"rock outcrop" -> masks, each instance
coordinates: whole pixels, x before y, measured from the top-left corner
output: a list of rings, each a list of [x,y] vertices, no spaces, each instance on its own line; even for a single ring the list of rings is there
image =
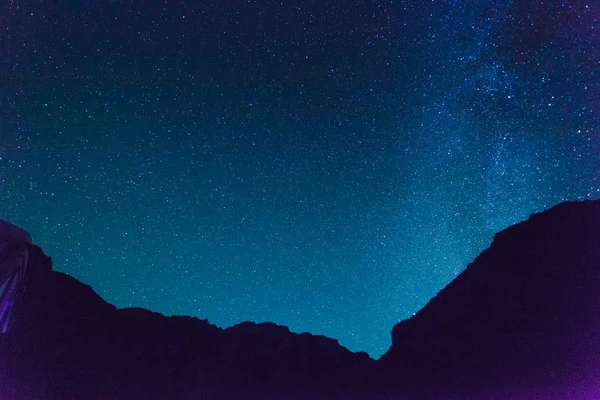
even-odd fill
[[[8,333],[0,337],[0,398],[25,399],[230,399],[279,398],[299,399],[312,398],[364,398],[365,381],[364,372],[372,369],[374,362],[366,353],[352,353],[335,340],[320,336],[291,333],[288,328],[270,323],[245,322],[227,329],[222,329],[196,318],[179,316],[168,317],[143,309],[118,309],[106,302],[88,286],[65,274],[51,270],[51,261],[39,247],[31,245],[26,300],[19,305],[18,315]]]
[[[452,393],[452,397],[487,398],[534,398],[594,398],[591,394],[600,395],[600,201],[588,201],[575,203],[564,203],[496,234],[491,246],[483,252],[454,280],[413,317],[396,325],[392,332],[392,347],[380,360],[380,366],[395,383],[394,388],[419,393],[426,387],[434,398],[435,393]]]

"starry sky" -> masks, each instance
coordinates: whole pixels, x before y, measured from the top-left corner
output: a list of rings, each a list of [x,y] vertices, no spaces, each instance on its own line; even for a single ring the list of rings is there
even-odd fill
[[[350,349],[378,357],[389,348],[391,326],[415,313],[490,243],[495,232],[562,201],[600,197],[600,3],[596,1],[486,0],[353,1],[290,0],[156,1],[5,1],[0,1],[0,217],[26,228],[54,262],[54,268],[80,279],[117,307],[140,306],[166,314],[195,315],[225,328],[243,320],[284,324],[294,331],[328,335]]]

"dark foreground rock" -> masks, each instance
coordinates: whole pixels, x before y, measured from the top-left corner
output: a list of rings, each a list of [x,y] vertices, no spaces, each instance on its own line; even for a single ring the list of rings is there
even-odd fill
[[[511,227],[497,234],[491,246],[483,252],[454,280],[413,317],[396,325],[392,332],[392,346],[379,362],[379,367],[394,384],[394,390],[422,394],[425,387],[432,396],[436,393],[452,394],[455,398],[534,398],[539,399],[600,398],[600,201],[561,204],[544,213],[534,215],[527,221]]]
[[[31,247],[31,260],[39,270],[27,285],[27,301],[19,308],[19,316],[12,328],[2,339],[2,364],[0,389],[18,399],[205,399],[299,398],[313,397],[341,398],[344,394],[360,393],[364,384],[363,372],[370,369],[374,361],[364,353],[353,353],[327,337],[292,333],[285,327],[269,323],[258,324],[246,322],[224,330],[197,318],[185,317],[167,317],[142,309],[117,309],[104,301],[88,286],[67,275],[50,270],[50,261],[38,247]]]
[[[29,268],[26,289],[7,334],[0,335],[0,398],[15,399],[432,399],[596,399],[600,396],[600,201],[561,204],[497,234],[491,246],[413,317],[394,326],[392,347],[378,362],[363,353],[353,353],[327,337],[292,333],[285,327],[269,323],[257,324],[246,322],[224,330],[195,317],[165,317],[143,309],[118,309],[102,300],[89,286],[51,269],[51,261],[40,248],[27,242]]]

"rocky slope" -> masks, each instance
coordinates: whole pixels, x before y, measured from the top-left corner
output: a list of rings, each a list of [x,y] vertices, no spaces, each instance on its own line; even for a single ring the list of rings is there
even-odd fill
[[[375,362],[364,353],[353,353],[327,337],[292,333],[285,327],[269,323],[258,324],[246,322],[224,330],[199,319],[190,317],[168,317],[142,309],[118,309],[102,300],[92,289],[69,276],[50,269],[50,261],[39,248],[33,246],[30,253],[37,272],[27,284],[27,301],[18,309],[19,316],[10,332],[1,339],[2,365],[0,373],[0,389],[20,399],[200,399],[305,398],[303,395],[336,398],[349,393],[360,393],[363,382],[362,373]]]
[[[477,257],[472,264],[413,317],[396,325],[392,332],[392,347],[380,360],[380,366],[396,384],[395,389],[420,392],[425,386],[432,392],[453,393],[454,397],[490,398],[492,394],[505,398],[527,398],[535,394],[538,398],[599,398],[600,394],[600,201],[561,204],[497,234],[491,246]]]

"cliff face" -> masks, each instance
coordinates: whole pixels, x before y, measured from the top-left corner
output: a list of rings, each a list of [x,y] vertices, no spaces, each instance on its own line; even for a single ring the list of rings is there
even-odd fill
[[[559,392],[584,396],[600,388],[600,201],[577,203],[564,203],[496,234],[491,246],[477,257],[472,264],[413,317],[396,325],[392,332],[392,346],[379,363],[397,385],[407,388],[426,386],[445,391],[452,390],[456,395],[470,391],[476,396],[499,391],[521,396],[537,393],[540,398],[562,398]],[[542,397],[547,390],[555,393]]]
[[[596,399],[600,394],[600,201],[562,204],[497,234],[490,248],[485,251],[415,316],[394,326],[391,349],[377,362],[363,353],[353,354],[332,339],[308,334],[293,334],[284,326],[245,322],[225,330],[192,317],[167,317],[142,309],[118,309],[102,300],[90,287],[68,276],[51,270],[51,262],[38,247],[27,243],[30,271],[25,282],[27,288],[9,331],[0,337],[0,398],[20,399],[308,399],[487,398]]]

